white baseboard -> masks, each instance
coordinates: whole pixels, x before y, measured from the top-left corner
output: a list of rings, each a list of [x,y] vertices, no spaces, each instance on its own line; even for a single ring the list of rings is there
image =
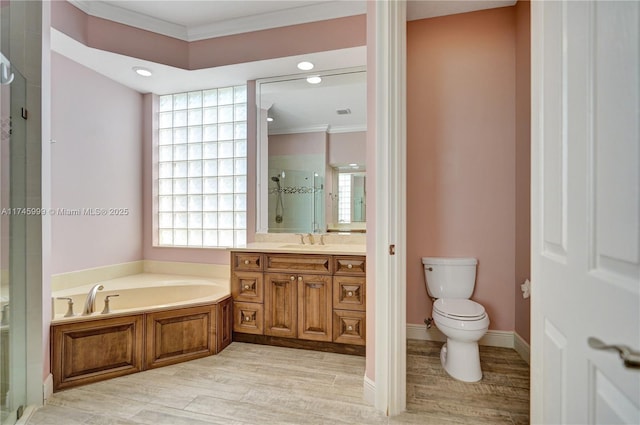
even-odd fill
[[[530,346],[518,333],[514,332],[514,348],[525,362],[530,365]]]
[[[26,425],[33,414],[37,409],[37,407],[32,405],[28,405],[23,412],[23,413],[20,419],[15,422],[15,425]]]
[[[43,404],[46,404],[47,400],[53,395],[53,376],[52,374],[48,374],[48,375],[44,381],[43,386]]]
[[[422,340],[439,341],[443,342],[446,341],[446,337],[434,326],[427,330],[425,324],[407,324],[407,338],[410,339]],[[508,348],[514,348],[514,332],[510,331],[505,331],[489,330],[479,342],[480,345]]]
[[[365,375],[364,377],[363,392],[363,396],[364,400],[372,406],[375,406],[375,382],[373,381]]]

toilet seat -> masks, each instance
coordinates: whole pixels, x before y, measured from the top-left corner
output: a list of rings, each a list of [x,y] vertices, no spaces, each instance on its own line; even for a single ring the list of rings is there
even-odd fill
[[[433,306],[434,313],[438,313],[439,315],[450,319],[462,321],[476,321],[484,319],[486,316],[486,312],[483,306],[480,304],[468,299],[437,299]]]

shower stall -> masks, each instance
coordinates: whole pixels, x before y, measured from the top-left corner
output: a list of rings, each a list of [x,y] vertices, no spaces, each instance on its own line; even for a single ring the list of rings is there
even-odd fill
[[[0,264],[0,421],[1,425],[14,424],[22,415],[27,398],[26,335],[27,262],[26,247],[27,191],[26,94],[26,80],[8,58],[9,22],[10,1],[0,7],[1,36],[0,69]]]
[[[287,233],[310,233],[323,231],[325,227],[324,196],[324,179],[321,172],[279,169],[269,169],[268,204],[268,224],[270,232]]]

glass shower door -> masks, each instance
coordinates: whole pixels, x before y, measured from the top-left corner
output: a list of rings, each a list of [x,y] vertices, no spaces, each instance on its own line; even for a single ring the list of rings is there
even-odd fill
[[[26,122],[24,118],[26,99],[26,80],[15,68],[11,68],[7,75],[14,74],[11,82],[2,75],[0,77],[5,84],[0,84],[0,276],[0,420],[1,425],[13,424],[19,419],[26,404],[26,216]]]

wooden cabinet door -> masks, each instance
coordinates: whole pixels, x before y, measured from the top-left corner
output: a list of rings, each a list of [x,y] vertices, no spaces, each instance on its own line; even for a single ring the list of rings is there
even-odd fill
[[[333,336],[334,342],[358,345],[365,345],[366,335],[366,316],[365,312],[342,310],[333,310]]]
[[[298,284],[298,338],[302,339],[320,341],[332,341],[332,280],[331,276],[318,275],[299,275]]]
[[[233,332],[261,335],[264,335],[264,308],[263,304],[256,303],[234,302],[233,303]]]
[[[336,275],[333,279],[333,308],[337,309],[348,310],[365,311],[366,307],[365,293],[366,289],[366,280],[364,277],[346,276],[340,276]]]
[[[265,301],[264,305],[265,325],[265,335],[295,338],[297,337],[297,295],[298,275],[294,274],[279,274],[265,273]]]
[[[231,291],[234,301],[244,302],[261,303],[263,302],[263,272],[246,272],[238,271],[232,273],[231,280]]]

